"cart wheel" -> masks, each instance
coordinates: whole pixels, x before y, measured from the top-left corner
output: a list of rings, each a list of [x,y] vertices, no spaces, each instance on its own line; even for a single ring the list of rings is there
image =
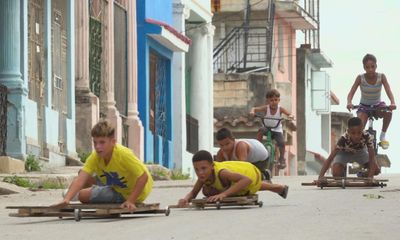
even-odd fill
[[[260,202],[259,200],[258,205],[260,208],[263,206],[263,202],[261,201]]]
[[[170,208],[167,206],[165,210],[165,216],[169,216],[170,212]]]
[[[81,213],[80,215],[81,210],[79,209],[74,209],[74,218],[76,222],[77,220],[77,222],[81,220]]]
[[[221,207],[220,202],[218,200],[216,203],[216,208],[219,210]]]
[[[383,188],[384,187],[384,183],[382,182],[380,182],[380,187]]]

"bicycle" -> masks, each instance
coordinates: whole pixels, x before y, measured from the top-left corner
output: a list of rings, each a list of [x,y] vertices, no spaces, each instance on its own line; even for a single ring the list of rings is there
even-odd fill
[[[354,109],[358,109],[361,107],[365,110],[368,116],[368,127],[367,132],[373,136],[373,142],[375,154],[376,156],[378,153],[378,147],[380,147],[386,150],[388,146],[380,142],[378,143],[376,138],[377,132],[373,127],[373,123],[374,121],[379,119],[379,117],[375,115],[378,112],[391,112],[390,108],[388,106],[380,107],[371,107],[365,106],[355,105],[351,108]]]
[[[266,140],[262,142],[265,147],[269,153],[268,163],[267,164],[267,169],[270,171],[271,175],[271,179],[273,174],[275,165],[277,165],[280,163],[274,158],[276,158],[275,153],[275,142],[272,138],[272,129],[278,127],[281,122],[286,119],[282,118],[273,118],[262,116],[258,114],[256,114],[253,116],[260,119],[262,124],[266,130],[263,134],[263,136],[266,136]],[[269,126],[266,122],[265,120],[272,121],[276,121],[276,124],[273,126]]]
[[[373,144],[375,155],[376,158],[378,155],[378,148],[380,147],[383,149],[387,149],[388,145],[381,143],[383,142],[378,142],[376,138],[377,134],[377,132],[373,127],[373,125],[374,121],[379,119],[379,117],[375,114],[378,112],[390,112],[391,110],[388,106],[380,107],[372,107],[366,106],[354,105],[352,108],[353,110],[358,109],[362,107],[366,112],[368,116],[368,127],[367,131],[373,138]],[[361,171],[357,173],[357,176],[362,177],[365,175],[365,172]],[[362,166],[361,169],[362,170]]]

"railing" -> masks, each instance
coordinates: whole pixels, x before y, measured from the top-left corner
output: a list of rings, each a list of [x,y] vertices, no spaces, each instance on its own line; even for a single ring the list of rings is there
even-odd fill
[[[6,86],[0,85],[0,156],[6,156],[7,133],[7,110],[8,102],[7,98],[8,90]]]
[[[213,57],[214,61],[213,66],[215,73],[221,73],[244,72],[252,70],[261,69],[269,71],[270,70],[272,51],[273,26],[274,22],[275,5],[273,0],[269,0],[268,8],[266,10],[266,22],[265,27],[249,27],[249,19],[246,20],[241,27],[234,27],[223,40],[215,47]],[[249,11],[246,15],[250,15]]]
[[[249,68],[269,66],[270,63],[267,59],[267,37],[268,29],[264,27],[236,27],[226,37],[214,50],[214,72],[225,72],[223,73],[239,72]],[[246,42],[246,36],[247,38],[247,45]]]

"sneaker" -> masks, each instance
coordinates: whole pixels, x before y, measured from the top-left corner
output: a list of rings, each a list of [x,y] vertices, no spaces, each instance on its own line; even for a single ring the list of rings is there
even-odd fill
[[[389,145],[389,142],[385,140],[381,141],[380,141],[379,145],[383,148],[381,149],[388,149]]]
[[[289,186],[285,185],[283,191],[279,194],[282,198],[286,199],[287,197]]]
[[[285,169],[286,167],[286,159],[282,158],[283,159],[279,159],[278,166],[279,169]]]

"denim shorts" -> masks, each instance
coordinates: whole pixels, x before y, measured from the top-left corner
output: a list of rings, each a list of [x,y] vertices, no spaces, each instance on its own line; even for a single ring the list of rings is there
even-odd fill
[[[364,150],[354,153],[342,151],[339,151],[336,155],[333,161],[333,164],[338,163],[344,166],[346,166],[347,163],[357,162],[358,163],[362,166],[368,163],[369,161],[369,157],[368,153],[366,149],[362,149]]]
[[[125,200],[123,196],[112,188],[112,186],[105,186],[93,185],[91,189],[90,203],[123,203]]]

